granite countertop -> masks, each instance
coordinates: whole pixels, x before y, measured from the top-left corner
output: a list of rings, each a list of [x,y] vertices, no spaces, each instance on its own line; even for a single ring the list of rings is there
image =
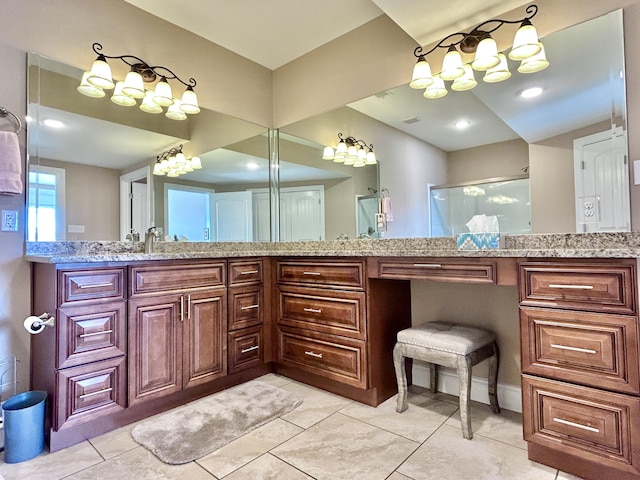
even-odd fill
[[[378,256],[455,257],[522,257],[601,258],[640,258],[640,233],[623,232],[616,233],[560,234],[504,235],[504,248],[484,250],[457,250],[455,238],[415,238],[370,240],[364,239],[296,242],[159,242],[154,245],[154,253],[145,254],[143,242],[27,242],[25,259],[30,262],[49,263],[126,262],[137,261],[261,256]]]

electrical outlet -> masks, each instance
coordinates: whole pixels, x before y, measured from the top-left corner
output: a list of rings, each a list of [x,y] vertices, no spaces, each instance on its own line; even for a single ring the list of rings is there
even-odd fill
[[[69,224],[68,227],[68,233],[85,233],[85,226],[83,225],[77,225]]]
[[[15,232],[18,231],[18,212],[11,210],[2,210],[2,218],[1,231]]]

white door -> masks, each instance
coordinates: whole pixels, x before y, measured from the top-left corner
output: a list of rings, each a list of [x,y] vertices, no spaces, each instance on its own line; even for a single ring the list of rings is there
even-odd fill
[[[270,194],[268,190],[264,191],[257,191],[252,191],[253,215],[253,241],[270,241],[270,234],[271,230],[270,225]]]
[[[147,213],[148,211],[148,184],[140,182],[131,182],[131,228],[134,229],[141,234],[141,238],[144,238],[144,233],[150,224]]]
[[[578,232],[615,231],[630,231],[629,192],[629,181],[626,151],[626,134],[621,130],[604,132],[574,140],[574,163],[576,198],[576,226]]]
[[[322,186],[313,186],[311,187],[293,187],[281,189],[280,194],[280,210],[281,241],[299,241],[324,240],[324,192]]]
[[[211,196],[211,200],[212,224],[213,228],[212,235],[214,241],[239,241],[244,242],[253,240],[252,195],[250,191],[242,191],[238,192],[216,193]]]

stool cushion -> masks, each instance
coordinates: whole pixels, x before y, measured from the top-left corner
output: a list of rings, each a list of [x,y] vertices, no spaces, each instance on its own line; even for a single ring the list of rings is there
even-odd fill
[[[479,329],[442,322],[429,322],[423,324],[399,331],[397,335],[398,342],[412,345],[421,346],[440,351],[452,353],[460,355],[467,355],[480,348],[496,340],[495,335],[489,332]]]

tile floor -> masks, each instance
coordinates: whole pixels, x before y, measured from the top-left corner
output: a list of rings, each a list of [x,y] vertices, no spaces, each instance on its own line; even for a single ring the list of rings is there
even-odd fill
[[[425,389],[413,387],[409,397],[409,409],[401,414],[395,413],[395,396],[375,409],[270,373],[259,379],[296,394],[303,399],[302,405],[284,416],[261,427],[214,452],[189,464],[174,466],[163,463],[130,437],[131,425],[54,453],[45,453],[29,461],[16,464],[5,464],[0,454],[0,478],[7,480],[111,480],[167,480],[171,479],[188,480],[301,480],[306,479],[329,480],[420,480],[424,479],[453,480],[580,480],[574,477],[528,460],[522,435],[521,414],[504,411],[499,415],[493,414],[488,406],[476,403],[472,405],[474,439],[470,441],[462,439],[456,397],[441,394],[433,395]]]

